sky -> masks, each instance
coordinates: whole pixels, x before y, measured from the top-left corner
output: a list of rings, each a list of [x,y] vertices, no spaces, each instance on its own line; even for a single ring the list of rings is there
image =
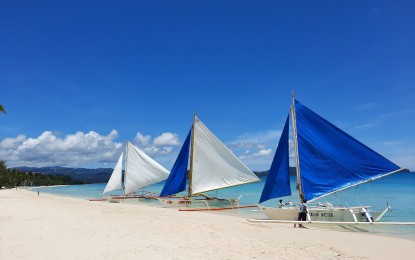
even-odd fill
[[[166,168],[171,169],[196,114],[207,127],[252,170],[261,171],[269,169],[291,102],[292,90],[300,102],[377,152],[402,167],[415,171],[415,1],[358,0],[292,1],[197,0],[111,1],[48,1],[0,0],[0,102],[8,113],[0,115],[0,160],[7,160],[7,167],[26,166],[59,166],[93,168],[114,166],[127,141],[132,142]]]

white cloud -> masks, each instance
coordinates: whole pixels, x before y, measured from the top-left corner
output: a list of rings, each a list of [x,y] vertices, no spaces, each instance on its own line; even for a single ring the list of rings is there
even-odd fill
[[[0,159],[7,160],[8,167],[23,166],[35,166],[39,167],[46,166],[89,167],[113,167],[116,161],[123,150],[123,145],[124,141],[117,142],[118,132],[114,130],[106,136],[99,133],[92,131],[85,133],[80,131],[73,134],[69,134],[64,136],[56,132],[46,131],[39,136],[29,138],[24,135],[20,135],[14,138],[7,138],[0,141]],[[264,170],[269,169],[277,145],[281,131],[264,131],[256,133],[245,134],[226,144],[234,153],[239,158],[249,167],[254,170]],[[134,144],[147,154],[167,168],[171,167],[176,159],[181,143],[177,134],[170,132],[165,132],[153,138],[149,135],[137,132],[133,141]],[[290,158],[292,155],[292,149],[290,149]]]
[[[14,148],[25,141],[26,140],[26,136],[24,135],[20,135],[15,138],[6,138],[2,141],[0,143],[0,147],[2,147],[2,149],[12,149]]]
[[[18,166],[53,166],[57,165],[62,166],[80,166],[99,163],[113,162],[119,154],[123,144],[114,141],[118,136],[118,132],[112,129],[111,133],[106,136],[101,135],[93,131],[87,133],[79,132],[61,137],[57,134],[50,131],[43,132],[39,137],[33,138],[28,138],[24,135],[20,135],[15,138],[6,138],[0,142],[0,158],[6,160],[9,167]]]
[[[267,170],[271,165],[280,137],[282,131],[267,131],[250,134],[246,134],[241,136],[236,140],[231,142],[229,146],[238,158],[253,170]],[[290,164],[294,165],[295,163],[293,159],[295,155],[293,141],[289,138],[289,152]]]
[[[272,153],[272,149],[263,149],[254,154],[254,156],[258,157],[261,156],[270,156]]]
[[[165,146],[167,147],[162,147],[160,153],[160,154],[164,155],[171,154],[173,150],[173,147],[169,146]]]
[[[174,134],[170,132],[166,132],[162,134],[154,139],[153,144],[157,146],[166,146],[164,145],[176,146],[180,145],[177,134]]]
[[[178,138],[178,135],[170,132],[165,132],[158,136],[153,139],[150,135],[144,135],[138,132],[135,139],[135,144],[148,155],[153,157],[157,157],[159,155],[168,155],[174,153],[174,146],[179,146],[181,145]]]
[[[163,155],[167,155],[172,153],[173,151],[173,147],[171,146],[164,146],[160,147],[153,145],[149,145],[145,147],[140,148],[144,151],[143,152],[150,156]]]
[[[152,156],[156,154],[159,154],[161,149],[162,148],[152,145],[148,145],[144,147],[140,147],[140,149],[142,149],[144,153],[145,153],[150,156]]]
[[[242,161],[249,167],[256,167],[252,170],[264,170],[269,169],[275,149],[282,131],[263,131],[261,132],[253,133],[249,133],[239,136],[236,140],[229,142],[228,146],[235,154]]]
[[[229,148],[233,149],[234,148],[252,148],[263,149],[268,146],[269,146],[270,143],[277,143],[278,141],[279,136],[281,135],[281,131],[264,131],[266,132],[248,133],[240,136],[235,140],[231,142],[228,144]]]
[[[145,136],[139,132],[138,131],[134,140],[140,145],[143,146],[145,146],[149,144],[151,140],[151,136],[149,135],[145,135]]]

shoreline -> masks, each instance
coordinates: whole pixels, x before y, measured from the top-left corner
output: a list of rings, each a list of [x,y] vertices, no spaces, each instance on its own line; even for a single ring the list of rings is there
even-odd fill
[[[0,190],[0,201],[2,208],[0,212],[0,254],[7,259],[29,258],[34,259],[54,258],[73,259],[118,259],[122,258],[181,259],[197,258],[204,259],[291,259],[309,258],[388,259],[394,258],[412,259],[415,252],[415,242],[411,240],[375,234],[347,232],[314,228],[302,229],[294,229],[290,224],[270,224],[250,223],[244,218],[227,214],[212,214],[204,212],[182,212],[172,209],[150,206],[143,204],[118,204],[88,201],[84,199],[57,196],[43,193],[39,196],[34,192],[24,189],[12,190]]]

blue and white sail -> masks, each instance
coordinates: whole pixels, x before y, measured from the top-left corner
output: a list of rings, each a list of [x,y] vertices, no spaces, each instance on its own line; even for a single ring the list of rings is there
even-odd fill
[[[188,135],[175,162],[168,178],[159,196],[167,196],[171,195],[176,194],[185,190],[186,188],[186,181],[187,169],[189,158],[191,131],[189,131]]]
[[[289,168],[289,116],[288,116],[285,123],[274,157],[272,162],[271,167],[262,192],[259,203],[272,199],[291,195],[290,183]]]
[[[293,92],[292,97],[291,114],[295,156],[297,181],[296,186],[300,200],[310,202],[340,191],[404,170],[344,132],[306,107],[296,100]],[[326,206],[318,203],[317,206],[308,206],[307,221],[318,223],[331,223],[335,224],[348,223],[354,224],[379,222],[389,209],[389,205],[383,210],[368,210],[368,206],[335,206],[331,203]],[[286,122],[261,198],[260,203],[270,199],[290,195],[287,191],[287,184],[284,178],[289,177],[289,169],[285,164],[288,153],[288,136],[285,132],[289,124]],[[298,207],[275,207],[258,206],[269,219],[292,222],[298,219]]]
[[[208,191],[259,181],[258,177],[233,154],[196,116],[195,115],[192,130],[192,137],[189,145],[190,134],[188,135],[176,162],[172,170],[172,176],[168,178],[160,196],[172,195],[184,190],[182,185],[186,172],[183,167],[188,163],[183,157],[187,157],[189,153],[189,146],[192,147],[190,156],[191,160],[190,164],[191,166],[189,178],[190,191],[189,195],[193,195]]]
[[[390,161],[344,132],[329,122],[306,107],[296,100],[295,105],[298,148],[301,172],[301,184],[304,197],[308,201],[317,199],[330,193],[366,182],[387,175],[400,169],[400,167]]]
[[[297,185],[300,197],[308,201],[312,201],[336,192],[404,170],[368,147],[341,130],[297,101],[293,100],[295,105],[291,111],[293,121],[293,135],[296,139],[298,153],[296,156],[298,160],[297,171]],[[259,203],[271,199],[290,195],[288,157],[289,152],[288,139],[288,117],[273,161]]]

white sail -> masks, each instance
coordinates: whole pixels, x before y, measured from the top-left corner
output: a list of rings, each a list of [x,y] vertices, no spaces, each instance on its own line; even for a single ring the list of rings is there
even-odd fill
[[[108,182],[104,190],[103,194],[104,194],[111,191],[118,190],[122,189],[122,165],[123,153],[121,153],[121,154],[116,165]]]
[[[130,143],[127,143],[126,165],[125,168],[125,178],[124,182],[125,186],[125,194],[131,193],[141,188],[161,181],[167,179],[170,171],[167,170],[143,152],[136,147]]]
[[[192,193],[195,194],[218,189],[259,181],[258,177],[233,154],[208,128],[196,117],[194,127],[194,144],[193,159],[192,182]]]

